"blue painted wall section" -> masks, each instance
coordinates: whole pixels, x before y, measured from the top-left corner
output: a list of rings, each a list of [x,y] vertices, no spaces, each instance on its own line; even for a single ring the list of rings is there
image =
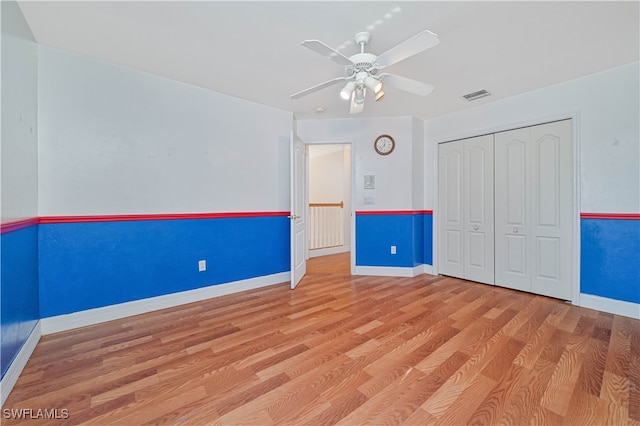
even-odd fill
[[[424,228],[424,236],[423,240],[424,244],[424,252],[423,263],[427,265],[433,265],[433,216],[432,212],[428,212],[423,214]]]
[[[413,266],[416,266],[424,264],[424,249],[425,245],[424,240],[424,228],[425,222],[423,213],[414,213],[412,216],[412,230],[413,252]]]
[[[40,224],[40,312],[42,318],[204,287],[289,271],[289,219],[285,216],[251,217],[177,220],[148,220],[103,222]],[[198,272],[198,260],[207,260],[207,271]]]
[[[425,243],[425,237],[431,233],[431,223],[430,216],[421,212],[357,212],[356,217],[356,266],[404,267],[414,267],[431,261],[431,240]],[[396,255],[391,254],[391,246],[396,246]]]
[[[635,303],[640,303],[640,220],[596,219],[588,219],[582,218],[581,223],[581,292],[588,294]]]
[[[1,344],[0,353],[2,378],[33,330],[39,318],[38,273],[38,226],[35,225],[0,235],[1,253],[0,258],[1,278],[1,310],[0,321],[1,325],[0,338]]]
[[[357,214],[356,219],[356,266],[413,267],[412,214]],[[397,246],[397,254],[392,255],[389,248],[393,245]]]

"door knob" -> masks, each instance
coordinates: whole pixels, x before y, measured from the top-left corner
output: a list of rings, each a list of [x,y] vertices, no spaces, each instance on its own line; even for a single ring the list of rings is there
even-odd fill
[[[298,219],[301,217],[297,215],[289,215],[288,218],[292,219],[296,220],[294,219]]]
[[[477,231],[479,228],[477,225],[472,228]]]
[[[518,233],[519,232],[517,228],[514,228],[513,231],[513,233]]]

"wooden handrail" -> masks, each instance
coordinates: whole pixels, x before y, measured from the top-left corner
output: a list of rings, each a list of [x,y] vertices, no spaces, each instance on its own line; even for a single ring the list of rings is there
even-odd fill
[[[342,201],[338,203],[309,203],[309,207],[338,207],[342,208],[344,207],[344,203]]]

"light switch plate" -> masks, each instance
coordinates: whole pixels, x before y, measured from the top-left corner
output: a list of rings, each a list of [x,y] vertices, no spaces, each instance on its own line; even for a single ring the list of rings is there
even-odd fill
[[[375,189],[375,175],[364,175],[364,189]]]

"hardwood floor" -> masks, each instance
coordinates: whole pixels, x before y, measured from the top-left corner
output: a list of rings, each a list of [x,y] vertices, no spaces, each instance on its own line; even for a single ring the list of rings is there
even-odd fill
[[[314,275],[350,275],[350,253],[342,253],[340,254],[335,254],[312,258],[307,263],[307,273],[309,276]]]
[[[7,410],[31,409],[32,416],[45,409],[67,419],[29,421],[33,424],[261,424],[333,424],[352,425],[375,424],[503,424],[640,425],[640,321],[577,307],[553,299],[450,278],[424,275],[414,278],[348,276],[348,258],[338,257],[311,259],[307,275],[293,292],[286,283],[43,337],[3,408],[2,424],[17,424],[21,421],[7,418]]]

